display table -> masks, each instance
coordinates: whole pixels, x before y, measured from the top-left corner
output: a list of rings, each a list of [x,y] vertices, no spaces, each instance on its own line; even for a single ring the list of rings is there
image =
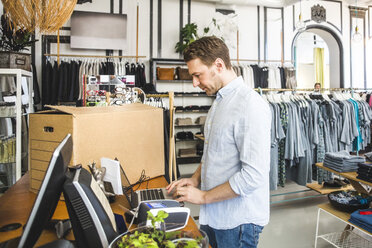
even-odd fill
[[[0,227],[12,223],[19,223],[23,226],[27,221],[36,197],[36,194],[29,191],[29,174],[27,173],[0,198]],[[124,215],[125,208],[129,208],[129,204],[124,196],[117,196],[115,202],[111,206],[114,213]],[[150,188],[164,187],[168,184],[164,177],[158,177],[153,179],[152,179],[147,182],[142,183],[138,189]],[[52,218],[55,219],[67,219],[69,218],[66,206],[64,201],[59,201],[58,205]],[[44,230],[35,246],[39,246],[57,239],[57,237],[54,231]],[[17,237],[22,235],[22,227],[16,230],[0,233],[0,243]],[[192,218],[190,217],[187,225],[183,230],[191,232],[196,235],[200,235],[199,229]],[[75,239],[72,232],[65,238],[71,240]]]
[[[315,248],[317,247],[318,238],[324,239],[326,241],[336,247],[356,247],[360,248],[365,247],[372,247],[372,242],[369,241],[353,232],[351,231],[355,228],[368,235],[372,236],[372,233],[369,232],[349,222],[350,217],[350,213],[340,211],[334,208],[330,203],[318,205],[318,210],[316,230],[315,239]],[[330,215],[347,224],[346,229],[342,232],[330,233],[319,235],[319,223],[321,219],[320,215],[322,212]],[[354,188],[359,192],[369,194],[369,192],[364,188],[362,184],[372,186],[372,183],[356,178],[358,173],[354,172],[338,172],[323,166],[323,163],[317,163],[316,166],[323,169],[339,175],[343,177],[348,179]]]

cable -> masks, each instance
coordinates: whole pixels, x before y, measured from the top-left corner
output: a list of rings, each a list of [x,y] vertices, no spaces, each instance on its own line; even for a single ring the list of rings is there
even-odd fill
[[[137,207],[135,212],[129,225],[127,229],[128,229],[129,232],[130,230],[130,229],[134,222],[134,219],[137,218],[139,210],[139,207]]]

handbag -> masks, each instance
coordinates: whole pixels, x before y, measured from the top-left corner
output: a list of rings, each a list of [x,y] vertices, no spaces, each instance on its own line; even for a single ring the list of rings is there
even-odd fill
[[[178,80],[192,80],[192,76],[189,74],[188,69],[179,67],[177,67],[176,70],[176,75]]]
[[[156,68],[157,72],[157,79],[160,80],[173,80],[174,78],[174,68],[166,68],[162,67],[158,67]]]

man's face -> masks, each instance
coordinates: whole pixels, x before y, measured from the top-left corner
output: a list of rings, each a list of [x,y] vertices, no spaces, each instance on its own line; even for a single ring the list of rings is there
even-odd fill
[[[198,87],[204,91],[205,91],[207,95],[212,95],[216,94],[218,90],[222,87],[222,81],[221,81],[219,76],[218,75],[218,71],[216,66],[215,63],[209,67],[203,63],[202,62],[199,58],[187,62],[187,64],[190,75],[192,75],[193,81],[193,85],[194,87]]]
[[[315,86],[315,91],[319,91],[320,90],[320,86],[321,85],[317,84]]]

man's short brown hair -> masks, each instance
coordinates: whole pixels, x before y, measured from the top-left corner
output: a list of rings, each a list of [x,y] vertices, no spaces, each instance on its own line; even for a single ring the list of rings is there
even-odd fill
[[[229,53],[229,50],[225,43],[220,39],[214,36],[206,36],[208,37],[203,37],[193,42],[187,47],[183,53],[185,62],[191,61],[191,60],[199,58],[203,63],[209,67],[214,63],[217,58],[219,58],[223,60],[227,69],[231,69],[231,65]]]

